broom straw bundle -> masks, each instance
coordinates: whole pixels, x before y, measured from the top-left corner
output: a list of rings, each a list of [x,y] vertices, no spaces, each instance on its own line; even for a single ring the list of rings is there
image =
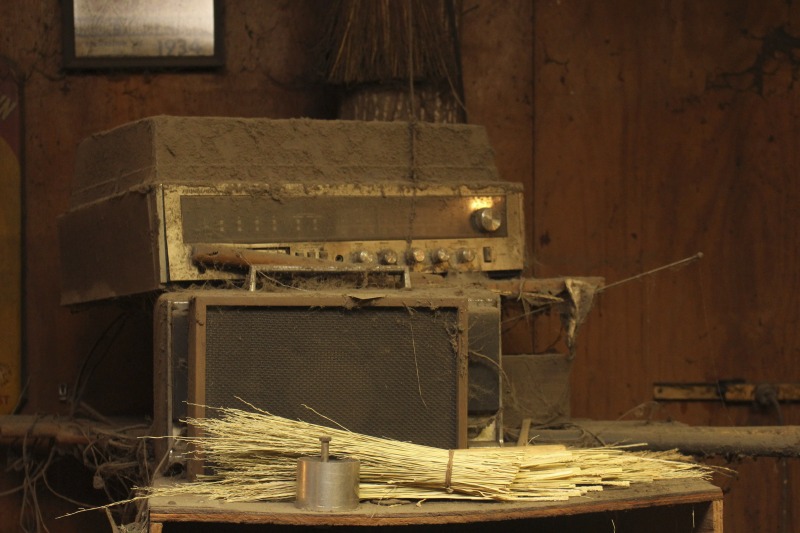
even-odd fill
[[[393,486],[412,486],[418,489],[433,489],[474,496],[489,497],[505,492],[519,472],[523,454],[522,450],[485,449],[483,453],[471,453],[475,450],[447,450],[364,435],[275,416],[251,406],[257,412],[249,412],[231,408],[217,409],[220,418],[205,418],[189,419],[188,423],[200,431],[202,437],[186,439],[202,454],[204,459],[214,464],[219,477],[238,480],[285,481],[294,479],[297,457],[319,455],[319,437],[326,434],[332,437],[331,449],[333,454],[342,457],[358,459],[361,463],[360,476],[362,482]]]
[[[345,85],[381,83],[407,81],[410,74],[417,80],[439,83],[445,82],[454,88],[460,74],[457,13],[460,9],[458,0],[340,0],[329,3],[325,19],[328,23],[321,36],[322,68],[329,83]]]
[[[269,501],[292,500],[295,495],[296,462],[299,457],[319,455],[319,436],[332,436],[331,453],[336,457],[360,459],[360,499],[365,500],[387,499],[456,499],[558,501],[600,490],[607,486],[624,486],[664,479],[686,478],[707,479],[711,473],[710,468],[687,462],[677,453],[634,453],[621,446],[587,449],[568,449],[561,445],[447,450],[364,435],[275,416],[251,406],[255,412],[229,408],[216,409],[219,417],[191,419],[187,422],[198,429],[200,436],[187,439],[201,457],[215,466],[215,476],[201,476],[198,482],[147,489],[147,496],[187,494],[204,494],[210,498],[231,501]]]

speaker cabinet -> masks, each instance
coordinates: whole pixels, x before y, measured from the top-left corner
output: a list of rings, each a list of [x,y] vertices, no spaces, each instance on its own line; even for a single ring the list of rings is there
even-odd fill
[[[180,422],[186,415],[194,417],[215,416],[202,406],[249,408],[240,399],[276,415],[330,426],[305,405],[352,431],[443,448],[467,447],[467,402],[484,410],[499,409],[499,300],[485,291],[454,295],[453,291],[419,289],[375,292],[363,290],[339,293],[321,291],[268,293],[231,290],[199,290],[167,293],[158,300],[155,316],[155,431],[164,436],[181,430]],[[481,379],[482,385],[468,387],[468,360],[472,357],[496,371]],[[156,439],[160,455],[171,449],[170,439]],[[182,460],[177,456],[169,458],[167,464]],[[475,388],[475,398],[467,398]],[[475,374],[480,378],[485,368]]]

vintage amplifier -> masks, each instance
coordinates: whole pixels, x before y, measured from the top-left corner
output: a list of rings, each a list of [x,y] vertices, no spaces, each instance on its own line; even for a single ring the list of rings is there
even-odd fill
[[[155,391],[154,434],[173,437],[186,432],[185,416],[214,416],[214,412],[192,404],[249,409],[238,397],[274,414],[326,425],[330,423],[303,406],[308,406],[353,431],[444,448],[466,447],[470,416],[495,415],[495,440],[500,438],[501,391],[500,382],[500,304],[497,296],[484,290],[454,291],[414,290],[331,292],[252,292],[237,290],[191,290],[166,293],[159,298],[155,314],[154,387]],[[165,467],[183,462],[183,449],[171,438],[155,439],[157,454]]]
[[[451,272],[514,273],[524,269],[524,227],[522,186],[499,178],[485,130],[480,126],[339,121],[236,119],[201,117],[152,117],[90,137],[79,146],[70,209],[58,220],[62,267],[62,304],[75,304],[202,282],[243,278],[241,271],[209,268],[193,260],[197,248],[217,245],[252,251],[264,251],[353,265],[397,265],[416,272],[445,274]]]

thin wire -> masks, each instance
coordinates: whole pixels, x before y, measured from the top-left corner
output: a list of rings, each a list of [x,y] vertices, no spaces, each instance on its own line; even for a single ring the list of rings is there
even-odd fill
[[[665,270],[684,266],[703,258],[703,252],[698,252],[697,254],[683,259],[636,275],[604,286],[595,291],[600,294],[610,288],[643,278]]]
[[[512,317],[505,319],[499,323],[504,324],[511,322],[517,322],[521,319],[547,311],[551,307],[563,303],[563,301],[553,301],[536,307],[530,311],[516,315]]]
[[[96,476],[103,478],[103,487],[109,500],[118,504],[119,499],[111,492],[119,492],[118,483],[126,495],[130,494],[130,486],[141,485],[139,478],[142,471],[147,472],[146,442],[132,436],[121,433],[122,429],[114,430],[97,429],[97,436],[91,438],[84,427],[79,426],[79,430],[87,437],[88,445],[82,446],[77,458],[82,458],[84,466],[94,469]],[[50,445],[46,458],[35,457],[31,448],[32,441],[41,442],[41,439],[32,437],[32,432],[41,417],[36,417],[30,428],[23,435],[21,443],[22,452],[20,457],[10,468],[20,467],[23,477],[20,486],[0,493],[0,497],[22,492],[20,499],[18,526],[20,530],[26,533],[45,533],[49,531],[45,515],[39,501],[39,492],[43,485],[55,497],[80,506],[88,505],[72,499],[56,491],[49,481],[50,468],[57,460],[58,447],[52,438],[47,439]],[[128,506],[120,512],[136,511]],[[137,513],[137,524],[141,517]],[[130,445],[126,440],[133,441]]]

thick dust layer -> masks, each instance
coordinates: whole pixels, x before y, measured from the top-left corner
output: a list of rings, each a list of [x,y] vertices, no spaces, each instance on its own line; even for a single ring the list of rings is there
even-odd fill
[[[493,153],[485,129],[475,125],[395,122],[368,122],[332,120],[156,116],[130,123],[85,139],[78,148],[72,202],[74,206],[155,184],[214,185],[224,183],[256,184],[331,183],[439,182],[465,184],[498,181]]]

